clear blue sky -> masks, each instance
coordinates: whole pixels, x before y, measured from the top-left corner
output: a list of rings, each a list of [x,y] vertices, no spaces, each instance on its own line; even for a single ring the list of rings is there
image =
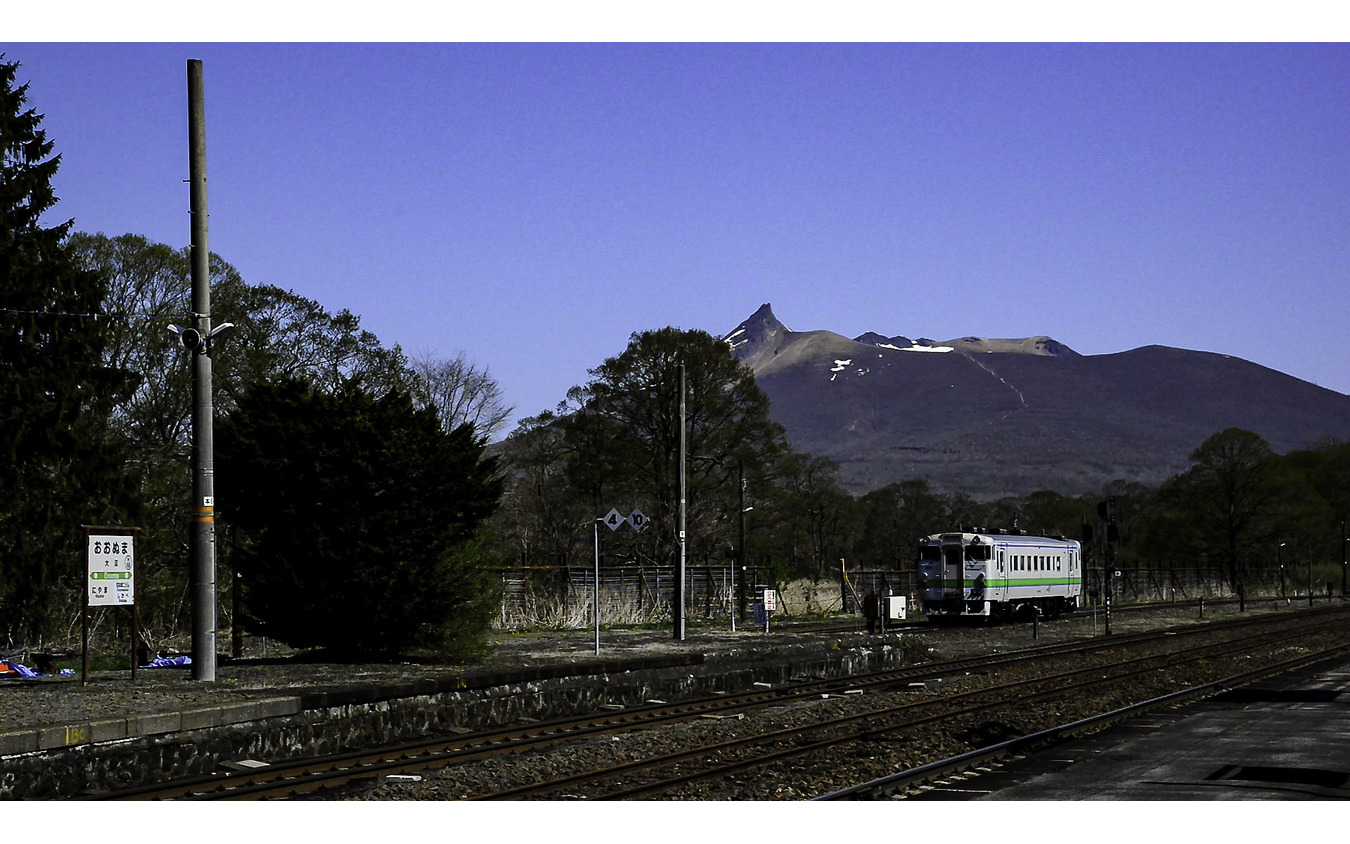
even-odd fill
[[[532,44],[2,43],[61,157],[56,215],[86,232],[133,233],[180,248],[188,242],[186,60],[200,58],[204,66],[211,248],[253,283],[281,285],[334,310],[349,308],[386,343],[447,358],[461,351],[494,374],[518,418],[551,409],[601,361],[622,351],[631,332],[670,325],[727,333],[765,301],[790,328],[933,338],[1051,336],[1086,355],[1160,344],[1236,355],[1346,394],[1350,391],[1350,46],[1343,44]]]

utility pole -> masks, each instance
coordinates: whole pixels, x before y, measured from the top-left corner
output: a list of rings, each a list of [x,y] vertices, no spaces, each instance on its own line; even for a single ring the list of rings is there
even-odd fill
[[[680,399],[679,404],[680,426],[679,449],[679,524],[678,528],[679,554],[678,569],[674,587],[674,640],[685,641],[685,611],[684,600],[686,569],[686,435],[686,378],[685,367],[682,362],[679,367],[679,381]]]
[[[1313,607],[1314,600],[1313,597],[1313,576],[1312,569],[1313,555],[1310,550],[1308,557],[1308,604],[1310,608]]]
[[[745,503],[746,483],[744,476],[743,462],[738,466],[739,482],[739,542],[737,556],[737,569],[735,581],[737,594],[737,605],[732,611],[738,614],[739,620],[744,624],[747,600],[745,587],[746,549],[746,516],[747,508]]]
[[[195,58],[187,62],[189,126],[192,307],[191,324],[199,343],[191,349],[193,390],[192,427],[192,488],[190,562],[192,606],[192,675],[194,680],[214,682],[216,665],[216,580],[214,512],[212,370],[207,340],[211,335],[204,101],[202,62]]]
[[[1284,599],[1288,602],[1285,585],[1284,568],[1282,560],[1282,550],[1286,543],[1279,543],[1277,547],[1277,563],[1279,571],[1280,583],[1280,597]]]
[[[595,555],[594,576],[595,577],[593,594],[594,606],[593,612],[594,620],[594,641],[595,655],[600,655],[600,599],[601,595],[600,580],[600,559],[598,526],[602,520],[598,518],[593,521]]]

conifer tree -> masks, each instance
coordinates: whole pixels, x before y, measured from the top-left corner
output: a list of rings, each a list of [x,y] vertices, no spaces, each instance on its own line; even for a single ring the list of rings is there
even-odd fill
[[[0,56],[0,641],[39,644],[49,632],[59,606],[78,606],[81,522],[109,520],[126,497],[119,446],[106,435],[109,412],[130,386],[126,373],[106,367],[102,360],[103,327],[96,317],[105,290],[100,275],[77,268],[63,244],[73,220],[49,226],[41,218],[58,202],[51,183],[61,161],[40,126],[43,116],[27,105],[28,84],[15,85],[19,65]]]
[[[434,654],[444,658],[471,659],[484,650],[489,623],[498,611],[496,577],[478,539],[480,524],[497,509],[502,492],[495,459],[484,455],[484,444],[467,422],[446,433],[434,408],[416,409],[406,393],[390,392],[379,399],[350,383],[329,394],[293,378],[255,385],[217,428],[217,492],[230,540],[227,551],[242,578],[245,625],[254,632],[300,647],[329,649],[339,656],[388,658],[400,654]]]

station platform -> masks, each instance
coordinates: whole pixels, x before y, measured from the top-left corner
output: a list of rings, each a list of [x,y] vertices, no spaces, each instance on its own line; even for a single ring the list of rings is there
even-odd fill
[[[1086,738],[1070,741],[1038,754],[1004,764],[990,772],[938,786],[911,800],[1056,801],[1334,801],[1350,799],[1350,657],[1277,676],[1194,703],[1140,716]]]

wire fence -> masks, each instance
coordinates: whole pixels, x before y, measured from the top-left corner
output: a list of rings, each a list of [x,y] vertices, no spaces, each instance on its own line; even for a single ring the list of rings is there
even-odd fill
[[[861,613],[866,594],[905,596],[911,613],[919,612],[918,572],[898,570],[842,570],[820,579],[801,578],[784,583],[767,583],[757,568],[747,567],[743,584],[737,584],[735,567],[688,565],[686,569],[685,614],[688,621],[712,623],[746,618],[766,587],[778,591],[777,616],[788,618]],[[560,629],[588,627],[594,623],[595,567],[555,567],[508,568],[500,572],[503,600],[496,626],[502,629]],[[662,623],[671,620],[676,571],[674,566],[650,564],[602,567],[599,592],[601,623],[606,626],[631,626]],[[1104,575],[1112,578],[1113,600],[1119,603],[1181,601],[1202,598],[1234,597],[1226,578],[1214,568],[1143,568],[1106,572],[1095,566],[1084,571],[1084,605],[1100,597]],[[1247,596],[1306,595],[1306,588],[1272,571],[1259,570],[1243,574]]]

